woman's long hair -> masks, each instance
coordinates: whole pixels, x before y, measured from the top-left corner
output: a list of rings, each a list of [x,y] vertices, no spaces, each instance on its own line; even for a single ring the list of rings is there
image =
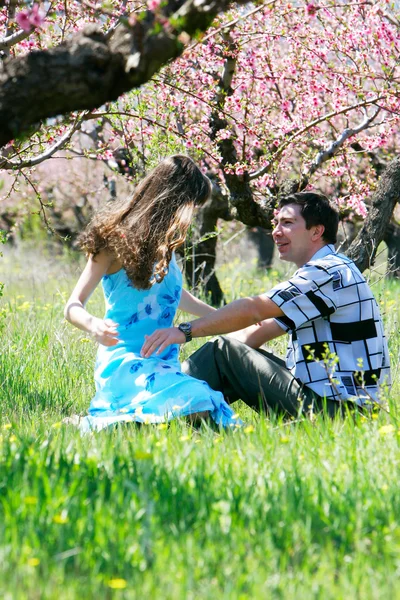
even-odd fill
[[[137,289],[149,289],[153,283],[162,281],[167,272],[173,251],[183,243],[192,218],[194,207],[201,205],[208,199],[211,193],[211,182],[188,156],[176,155],[165,159],[138,184],[131,199],[120,202],[108,203],[104,209],[97,213],[79,238],[79,244],[87,253],[95,256],[104,248],[120,261],[128,276]]]

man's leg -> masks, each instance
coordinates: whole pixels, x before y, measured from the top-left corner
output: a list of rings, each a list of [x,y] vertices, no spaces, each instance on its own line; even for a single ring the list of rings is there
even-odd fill
[[[192,355],[182,366],[183,371],[191,376],[205,381],[214,389],[222,392],[230,403],[240,399],[255,410],[271,411],[292,416],[297,416],[301,410],[309,411],[309,405],[313,403],[314,396],[312,391],[306,388],[302,388],[286,367],[283,360],[264,350],[256,350],[232,338],[222,336],[214,339],[203,346]]]

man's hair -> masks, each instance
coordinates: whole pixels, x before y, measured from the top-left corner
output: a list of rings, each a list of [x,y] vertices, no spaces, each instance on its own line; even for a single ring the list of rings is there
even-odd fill
[[[288,205],[293,204],[300,206],[301,214],[305,221],[307,229],[319,225],[323,225],[325,229],[322,237],[328,243],[336,243],[337,239],[337,234],[339,222],[339,215],[338,211],[326,196],[318,193],[310,192],[299,192],[291,194],[280,199],[278,209]]]

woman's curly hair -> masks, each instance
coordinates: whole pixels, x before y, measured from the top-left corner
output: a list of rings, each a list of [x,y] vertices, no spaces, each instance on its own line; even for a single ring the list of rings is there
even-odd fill
[[[175,155],[162,160],[156,168],[139,183],[130,199],[122,202],[110,202],[104,209],[97,213],[79,238],[79,246],[94,257],[103,249],[120,261],[128,276],[137,289],[148,289],[156,282],[161,282],[167,273],[173,251],[183,243],[192,218],[194,207],[201,205],[208,199],[211,193],[211,182],[188,156]]]

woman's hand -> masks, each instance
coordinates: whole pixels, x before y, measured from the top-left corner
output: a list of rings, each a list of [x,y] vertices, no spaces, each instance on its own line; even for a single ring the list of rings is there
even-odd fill
[[[92,321],[90,329],[90,333],[93,338],[100,344],[107,346],[114,346],[118,343],[119,339],[117,328],[118,324],[109,319],[104,320],[96,317],[92,317]]]
[[[141,356],[148,359],[156,350],[156,355],[159,355],[164,349],[173,344],[183,344],[186,340],[184,333],[175,327],[164,329],[158,329],[149,336],[145,335],[145,341],[141,350]]]

